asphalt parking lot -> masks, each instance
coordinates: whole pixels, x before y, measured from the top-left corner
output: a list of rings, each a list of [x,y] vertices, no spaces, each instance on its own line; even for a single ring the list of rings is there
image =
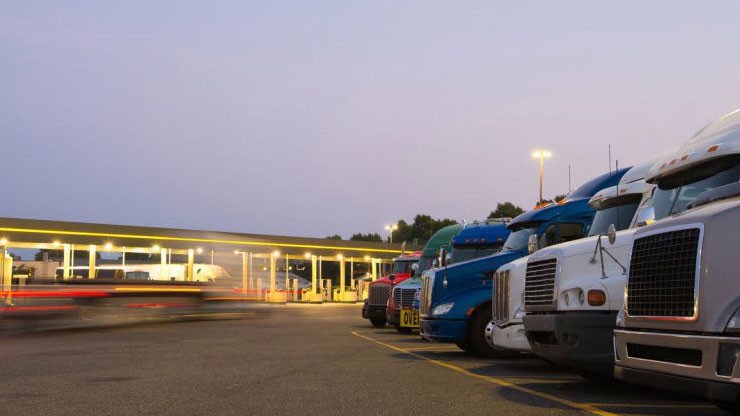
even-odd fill
[[[429,414],[569,415],[573,414],[622,415],[725,415],[708,403],[618,383],[597,385],[533,357],[499,360],[484,360],[468,357],[454,346],[423,341],[416,335],[403,335],[390,328],[374,329],[360,316],[360,307],[337,305],[287,305],[235,313],[192,322],[161,323],[113,328],[11,334],[0,337],[0,414],[48,415],[53,414],[163,414],[170,415],[193,414],[366,414],[370,415]]]

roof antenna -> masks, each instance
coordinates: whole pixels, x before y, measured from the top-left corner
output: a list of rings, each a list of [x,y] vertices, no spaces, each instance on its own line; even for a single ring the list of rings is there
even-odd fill
[[[608,148],[608,152],[609,170],[610,175],[612,172],[612,161],[611,150],[611,146],[609,143]]]

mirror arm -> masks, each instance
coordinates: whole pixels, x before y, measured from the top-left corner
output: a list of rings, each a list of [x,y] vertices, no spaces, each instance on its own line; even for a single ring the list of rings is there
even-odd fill
[[[598,250],[601,264],[602,280],[608,277],[605,272],[605,268],[603,256],[604,252],[616,263],[622,268],[623,275],[627,273],[627,268],[617,259],[602,245],[602,241],[601,238],[606,234],[599,234],[598,237],[596,246],[592,257],[589,261],[589,263],[594,264],[596,263],[596,254]]]

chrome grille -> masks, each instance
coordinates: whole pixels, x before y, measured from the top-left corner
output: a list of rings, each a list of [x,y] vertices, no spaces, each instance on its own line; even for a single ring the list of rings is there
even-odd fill
[[[420,315],[429,315],[432,298],[432,294],[434,283],[434,276],[424,276],[422,279],[422,290],[420,304]]]
[[[530,311],[537,311],[554,309],[556,300],[555,295],[555,281],[557,269],[557,258],[529,262],[527,266],[525,282],[524,303],[525,310]]]
[[[627,308],[629,316],[691,318],[695,317],[695,294],[700,231],[697,227],[647,236],[634,240],[628,284]]]
[[[493,292],[492,296],[493,302],[493,322],[500,325],[506,323],[509,321],[510,275],[510,270],[495,273],[493,283]]]
[[[413,304],[415,294],[417,289],[415,288],[412,289],[408,288],[397,288],[399,287],[393,289],[393,297],[395,305],[399,308],[411,308]]]
[[[374,283],[369,285],[368,305],[386,305],[390,295],[390,285],[386,283]]]

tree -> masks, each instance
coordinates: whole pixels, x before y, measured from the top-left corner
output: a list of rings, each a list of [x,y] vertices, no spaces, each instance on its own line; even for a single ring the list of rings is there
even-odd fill
[[[354,241],[380,242],[382,242],[383,241],[381,236],[377,233],[369,233],[365,234],[361,233],[356,233],[351,236],[349,240]]]
[[[428,215],[424,214],[417,214],[410,225],[403,220],[397,221],[398,229],[393,232],[393,240],[397,242],[413,242],[414,240],[425,241],[430,239],[432,235],[442,228],[457,223],[457,221],[450,219],[435,219]]]
[[[326,239],[331,240],[343,240],[342,236],[338,234],[333,234],[335,235],[331,235],[324,238]]]
[[[513,218],[525,212],[521,207],[517,206],[507,200],[506,202],[502,203],[497,203],[496,209],[488,215],[488,219],[497,218]]]

